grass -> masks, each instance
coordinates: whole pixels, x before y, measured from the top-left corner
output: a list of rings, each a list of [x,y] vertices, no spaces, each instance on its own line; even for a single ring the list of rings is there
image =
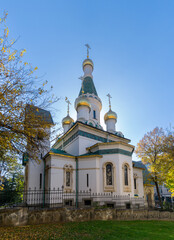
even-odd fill
[[[36,225],[32,225],[16,227],[0,227],[0,240],[13,239],[60,239],[73,240],[77,239],[84,240],[97,240],[101,239],[116,240],[150,240],[148,239],[157,240],[161,239],[166,240],[174,240],[174,222],[164,221],[92,221],[88,222],[79,222],[59,223]]]

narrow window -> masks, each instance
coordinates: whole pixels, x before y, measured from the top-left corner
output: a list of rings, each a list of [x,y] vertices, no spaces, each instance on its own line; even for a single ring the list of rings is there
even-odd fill
[[[106,167],[106,185],[112,185],[113,184],[112,181],[112,165],[111,164],[107,164]]]
[[[66,186],[69,187],[70,187],[70,171],[66,171]]]
[[[136,189],[136,178],[134,178],[134,189]]]
[[[89,187],[89,175],[87,173],[87,187]]]
[[[40,172],[40,190],[42,187],[42,174]]]
[[[126,186],[128,186],[128,168],[125,164],[124,169],[124,181]]]
[[[97,111],[93,110],[93,119],[96,119],[96,112]]]

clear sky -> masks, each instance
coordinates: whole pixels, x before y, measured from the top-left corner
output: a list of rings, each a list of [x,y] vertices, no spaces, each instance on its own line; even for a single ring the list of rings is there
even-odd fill
[[[86,56],[86,50],[83,44],[88,43],[91,47],[90,56],[94,63],[94,81],[98,94],[102,101],[103,107],[101,114],[101,121],[104,127],[103,117],[108,108],[108,102],[106,94],[110,93],[112,97],[112,110],[118,114],[117,130],[122,131],[125,136],[130,139],[132,144],[136,145],[146,132],[151,130],[157,126],[166,128],[174,122],[174,1],[147,0],[143,1],[137,0],[104,0],[106,1],[98,0],[49,0],[31,0],[27,1],[21,0],[0,0],[0,11],[1,17],[4,10],[8,11],[8,17],[7,22],[10,32],[10,37],[15,39],[19,38],[16,45],[17,48],[25,48],[27,51],[26,57],[27,61],[38,67],[38,74],[48,81],[48,85],[53,85],[55,94],[63,99],[55,104],[54,121],[61,123],[62,118],[66,115],[66,105],[63,98],[67,96],[72,103],[70,110],[71,115],[76,121],[76,113],[74,107],[74,102],[79,93],[81,81],[77,78],[83,74],[82,67],[82,62]]]

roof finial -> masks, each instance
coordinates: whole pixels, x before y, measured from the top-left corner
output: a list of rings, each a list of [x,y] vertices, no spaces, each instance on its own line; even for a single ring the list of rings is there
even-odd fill
[[[67,104],[67,114],[69,117],[69,105],[71,104],[68,98],[66,97],[65,96],[65,100]]]
[[[85,44],[85,45],[87,48],[87,58],[89,58],[89,49],[91,49],[89,45],[90,44]]]
[[[83,86],[84,77],[83,78],[82,76],[78,78],[82,81],[82,94],[84,94],[84,84]]]
[[[110,94],[108,92],[107,96],[109,101],[109,110],[111,110],[111,103],[110,99],[112,98]]]

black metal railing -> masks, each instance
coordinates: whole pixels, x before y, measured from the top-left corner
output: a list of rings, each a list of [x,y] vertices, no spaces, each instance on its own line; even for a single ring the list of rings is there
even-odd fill
[[[0,207],[18,207],[16,206],[25,207],[42,208],[49,207],[47,208],[60,207],[87,207],[91,206],[98,207],[110,207],[123,209],[128,208],[144,208],[144,198],[135,197],[131,197],[127,195],[117,195],[111,192],[105,193],[93,193],[91,190],[87,191],[78,191],[80,192],[72,191],[65,191],[63,187],[62,189],[35,190],[37,189],[31,190],[23,191],[0,191]]]

